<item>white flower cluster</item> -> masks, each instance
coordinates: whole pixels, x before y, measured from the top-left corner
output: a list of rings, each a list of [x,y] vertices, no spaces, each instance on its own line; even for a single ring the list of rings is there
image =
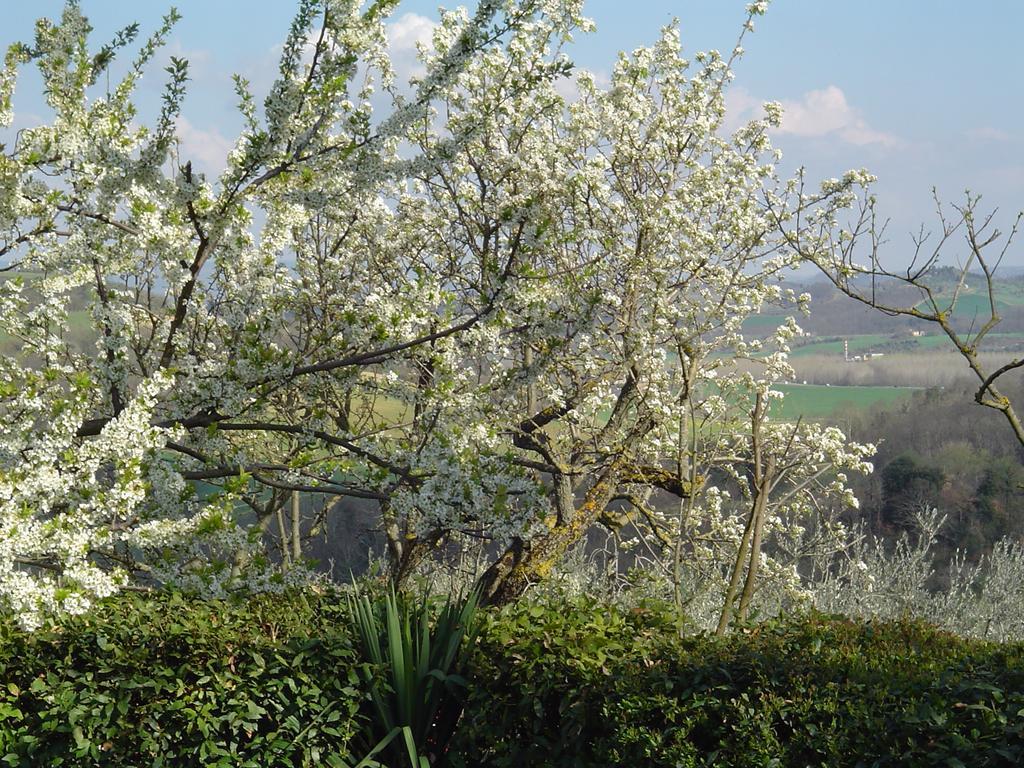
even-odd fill
[[[787,344],[800,330],[791,319],[765,340],[745,336],[744,320],[770,306],[804,309],[806,300],[780,288],[779,275],[800,262],[793,238],[813,237],[871,178],[859,171],[823,186],[826,213],[807,219],[796,214],[802,179],[780,182],[768,133],[782,119],[778,105],[765,105],[766,117],[722,137],[729,63],[714,51],[684,60],[677,25],[668,26],[654,45],[619,56],[607,86],[581,72],[571,104],[560,94],[570,67],[559,52],[575,31],[589,28],[580,0],[486,0],[474,14],[444,12],[409,93],[393,82],[383,15],[340,0],[318,17],[315,3],[303,4],[283,48],[280,73],[260,114],[244,80],[236,81],[245,126],[218,181],[210,181],[182,155],[174,134],[187,71],[172,65],[161,113],[143,128],[131,95],[144,65],[167,34],[173,17],[142,49],[128,75],[105,96],[92,98],[100,60],[63,57],[64,50],[85,50],[86,21],[73,5],[57,25],[42,25],[37,47],[54,121],[19,134],[15,147],[0,156],[0,242],[15,242],[31,277],[0,288],[0,324],[18,347],[0,363],[0,598],[31,624],[50,611],[76,611],[127,582],[176,582],[217,595],[237,588],[272,589],[308,575],[298,561],[278,568],[287,532],[273,521],[292,490],[357,497],[378,503],[391,552],[408,551],[455,533],[510,547],[518,540],[583,531],[624,498],[647,511],[657,485],[692,491],[687,525],[654,510],[647,518],[652,533],[693,538],[693,556],[734,545],[743,534],[736,515],[750,501],[750,402],[759,395],[775,408],[777,382],[791,376]],[[853,503],[842,470],[865,471],[869,448],[812,425],[773,424],[768,418],[758,437],[783,466],[765,525],[775,539],[800,537],[815,493]],[[17,60],[0,75],[0,119],[8,106]],[[763,572],[789,579],[789,562],[767,559]],[[311,523],[299,518],[290,544],[300,549]],[[387,116],[373,113],[382,91],[395,102]]]

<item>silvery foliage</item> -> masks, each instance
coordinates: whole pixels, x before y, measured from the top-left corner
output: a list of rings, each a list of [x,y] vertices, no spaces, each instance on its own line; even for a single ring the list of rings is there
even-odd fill
[[[780,180],[767,132],[781,120],[778,104],[728,137],[722,129],[730,62],[714,52],[683,58],[677,26],[666,27],[656,45],[619,56],[608,86],[579,72],[571,104],[559,92],[569,68],[559,48],[587,23],[578,0],[482,0],[475,13],[446,12],[421,55],[426,72],[404,89],[387,58],[385,23],[394,1],[302,0],[262,112],[244,79],[235,82],[244,126],[218,179],[209,179],[179,154],[175,128],[188,74],[187,62],[171,59],[161,112],[146,126],[131,97],[177,17],[171,15],[118,76],[112,63],[138,32],[130,26],[94,55],[87,46],[88,22],[72,2],[58,23],[39,22],[35,42],[10,48],[0,80],[0,123],[11,125],[17,70],[31,60],[42,71],[51,120],[19,132],[0,154],[0,251],[16,275],[0,285],[0,324],[17,348],[0,365],[0,601],[33,626],[50,612],[80,612],[93,600],[126,586],[175,582],[214,595],[237,589],[274,589],[307,576],[299,562],[280,570],[265,549],[276,513],[293,491],[374,503],[388,544],[389,568],[402,573],[453,536],[484,541],[499,551],[549,536],[576,537],[605,509],[574,508],[574,500],[604,483],[596,500],[631,498],[630,520],[650,537],[684,541],[698,563],[735,544],[732,504],[741,509],[751,441],[742,428],[751,397],[777,398],[773,384],[789,376],[787,340],[799,330],[790,320],[765,342],[745,339],[742,321],[769,304],[805,305],[777,279],[793,265],[824,236],[871,178],[855,171],[807,195],[800,179]],[[798,535],[825,497],[852,503],[844,471],[866,471],[870,447],[849,444],[835,429],[767,425],[761,438],[793,466],[780,482],[768,526],[772,536]],[[658,486],[691,490],[680,515],[660,516],[647,501]],[[87,325],[95,344],[83,349],[73,339],[73,325]],[[711,479],[722,474],[738,494],[733,501]],[[384,94],[394,107],[383,116],[372,107]],[[750,5],[747,29],[765,4]]]
[[[852,538],[848,549],[808,587],[810,601],[821,610],[866,618],[896,619],[906,617],[922,618],[952,632],[967,636],[1000,641],[1018,640],[1024,632],[1024,548],[1020,541],[1004,538],[995,543],[987,555],[971,560],[965,552],[957,552],[943,577],[937,580],[934,546],[945,519],[935,508],[921,508],[913,512],[913,532],[902,534],[893,544],[861,535]]]
[[[1003,642],[1019,640],[1024,632],[1024,545],[1008,537],[997,541],[988,554],[971,558],[961,550],[940,570],[934,548],[946,517],[933,507],[914,510],[911,530],[890,541],[868,535],[858,525],[832,540],[832,547],[793,561],[777,550],[769,557],[782,567],[767,569],[758,586],[752,616],[754,620],[813,609],[864,620],[922,619],[958,635]],[[614,555],[615,547],[577,546],[543,590],[550,595],[599,597],[627,608],[651,599],[671,601],[675,590],[664,564],[644,555],[634,560]],[[711,568],[689,559],[681,573],[681,588],[686,597],[680,612],[681,627],[688,632],[713,631],[721,613],[730,563],[728,550]]]

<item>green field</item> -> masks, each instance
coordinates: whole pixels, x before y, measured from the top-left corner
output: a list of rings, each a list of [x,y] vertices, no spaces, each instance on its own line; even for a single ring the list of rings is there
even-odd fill
[[[955,315],[961,318],[968,317],[972,315],[987,316],[991,310],[989,293],[983,282],[971,280],[971,286],[962,292],[958,298],[955,311]],[[1002,313],[1010,308],[1024,306],[1024,292],[1020,283],[997,283],[995,292],[996,306],[997,312]],[[952,290],[947,289],[937,293],[936,298],[941,308],[945,308],[946,303],[952,299]],[[923,304],[917,305],[924,309],[928,309],[927,305]]]
[[[95,337],[92,328],[93,319],[89,310],[74,309],[69,312],[66,336],[78,350],[87,350],[91,349]],[[0,329],[0,354],[9,355],[16,354],[21,347],[21,342],[10,335],[4,329]]]
[[[747,317],[743,322],[743,331],[750,332],[757,330],[772,330],[784,324],[788,316],[781,314],[754,314]]]
[[[964,317],[973,315],[986,316],[991,312],[990,297],[985,293],[967,293],[960,296],[957,301],[955,312],[957,316]],[[1001,313],[1012,305],[1005,301],[1003,295],[998,295],[996,301],[996,310]],[[943,298],[952,298],[952,296],[939,298],[940,304]]]
[[[786,395],[776,416],[784,420],[795,420],[800,417],[811,421],[832,419],[843,411],[850,409],[866,409],[879,404],[891,406],[909,398],[919,388],[907,387],[877,386],[839,386],[783,384],[776,387]]]
[[[844,352],[844,340],[833,337],[828,341],[821,341],[804,344],[798,346],[794,345],[792,349],[792,356],[797,357],[809,355],[831,355],[842,356]],[[892,336],[879,334],[866,334],[868,335],[851,336],[847,339],[849,343],[849,353],[854,354],[859,354],[867,350],[879,347],[893,341]]]

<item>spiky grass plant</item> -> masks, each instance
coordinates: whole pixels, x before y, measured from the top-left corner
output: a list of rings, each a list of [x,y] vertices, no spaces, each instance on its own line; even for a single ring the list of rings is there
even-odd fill
[[[459,674],[461,650],[472,640],[480,595],[475,591],[464,599],[448,597],[438,609],[435,601],[424,593],[416,597],[396,592],[391,586],[386,593],[375,599],[357,590],[350,598],[350,608],[355,628],[368,664],[363,670],[370,694],[371,714],[366,741],[388,757],[388,765],[397,766],[406,764],[418,768],[439,765],[461,711],[460,695],[466,685],[466,679]]]

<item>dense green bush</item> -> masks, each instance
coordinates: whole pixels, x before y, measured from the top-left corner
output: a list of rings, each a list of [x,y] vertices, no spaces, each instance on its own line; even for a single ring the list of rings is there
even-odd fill
[[[670,612],[655,606],[619,612],[595,603],[526,603],[485,614],[471,658],[469,697],[449,758],[453,768],[464,766],[915,766],[1012,766],[1024,764],[1024,644],[989,644],[961,639],[916,622],[860,623],[819,615],[758,625],[721,640],[703,636],[678,639]],[[365,675],[354,644],[346,601],[336,595],[263,598],[240,604],[196,601],[173,595],[117,598],[94,613],[30,636],[0,618],[0,765],[49,766],[295,766],[357,762],[348,747],[371,713]]]
[[[474,682],[456,741],[457,765],[502,766],[877,766],[1014,766],[1024,764],[1024,645],[983,644],[942,633],[920,623],[860,624],[823,616],[764,624],[721,641],[705,637],[677,638],[665,612],[655,609],[618,613],[596,605],[546,607],[526,604],[488,616],[474,658]]]
[[[359,724],[360,690],[352,641],[347,631],[343,601],[310,597],[264,598],[243,605],[189,600],[176,595],[118,598],[87,617],[67,620],[48,631],[28,635],[0,619],[0,764],[32,766],[201,766],[336,765],[350,761],[346,746]]]

